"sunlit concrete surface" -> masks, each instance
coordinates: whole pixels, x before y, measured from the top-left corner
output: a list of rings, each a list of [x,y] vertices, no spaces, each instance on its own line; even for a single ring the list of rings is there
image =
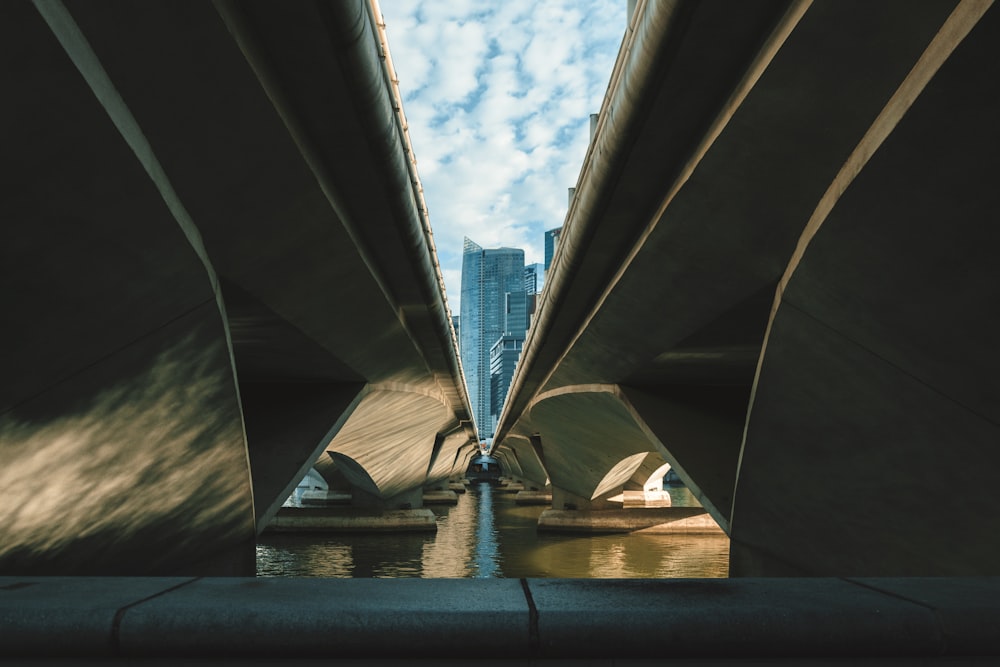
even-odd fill
[[[732,575],[1000,575],[997,486],[1000,389],[1000,314],[1000,269],[992,253],[1000,240],[996,227],[1000,96],[1000,13],[989,1],[897,2],[810,2],[638,2],[576,188],[551,271],[499,422],[493,450],[510,474],[552,484],[554,508],[600,509],[608,483],[621,484],[637,453],[655,452],[668,462],[730,538]]]
[[[659,534],[724,535],[722,529],[702,507],[669,507],[627,508],[615,509],[583,510],[548,509],[542,512],[538,521],[538,529],[553,532],[594,533],[637,532]]]
[[[1000,640],[994,631],[1000,622],[1000,583],[996,578],[885,579],[792,578],[695,580],[453,579],[424,580],[251,578],[60,578],[2,577],[0,585],[0,660],[56,664],[90,660],[137,664],[160,660],[258,661],[275,665],[312,660],[374,662],[381,660],[438,661],[503,660],[517,665],[561,659],[588,665],[619,665],[641,660],[686,664],[760,664],[786,660],[791,664],[986,664],[1000,657]]]
[[[0,251],[0,279],[4,292],[0,394],[0,574],[253,574],[253,541],[310,468],[326,471],[339,460],[367,505],[420,507],[423,486],[444,484],[464,470],[477,442],[434,247],[386,46],[372,4],[360,0],[310,3],[68,1],[6,2],[0,8],[0,78],[6,97],[0,116],[9,133],[2,154],[6,232]]]

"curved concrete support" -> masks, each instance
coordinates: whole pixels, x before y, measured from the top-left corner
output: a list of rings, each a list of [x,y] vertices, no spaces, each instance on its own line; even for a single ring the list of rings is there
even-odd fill
[[[528,436],[512,435],[505,439],[504,444],[494,450],[496,456],[505,466],[504,475],[514,477],[539,488],[543,488],[550,483],[549,476],[541,457],[542,450],[537,438],[533,439]]]
[[[1000,575],[993,518],[1000,510],[995,473],[1000,464],[1000,358],[995,347],[1000,335],[1000,280],[995,255],[1000,235],[992,221],[997,209],[1000,90],[996,51],[1000,38],[1000,14],[994,9],[982,17],[956,11],[956,23],[946,27],[903,95],[888,104],[883,133],[872,132],[849,160],[826,209],[820,208],[789,269],[771,321],[743,446],[732,528],[733,574],[807,573],[821,575]]]
[[[420,490],[425,485],[435,446],[442,432],[455,431],[453,416],[441,400],[431,395],[396,386],[369,386],[364,391],[358,405],[325,449],[335,457],[321,456],[316,465],[317,471],[326,476],[334,459],[353,462],[350,466],[341,470],[353,485],[368,494],[389,501],[415,489]],[[419,501],[408,500],[412,507],[420,507]]]
[[[663,491],[663,479],[672,468],[671,464],[667,463],[663,463],[650,474],[642,484],[644,491]]]
[[[630,408],[685,484],[724,529],[728,529],[732,509],[733,493],[749,398],[749,389],[738,386],[664,388],[654,391],[622,386],[621,392]]]
[[[634,477],[646,459],[648,452],[640,452],[625,457],[606,472],[604,476],[591,494],[590,501],[609,493],[621,491]]]
[[[430,485],[445,483],[455,475],[463,475],[471,458],[478,449],[477,443],[471,440],[463,425],[447,435],[439,435],[440,445],[436,447],[427,471],[425,484]]]
[[[556,490],[589,501],[593,501],[612,492],[620,492],[622,486],[644,462],[645,455],[655,447],[623,402],[618,387],[611,385],[585,385],[568,387],[541,395],[530,406],[530,422],[541,434],[541,447],[556,499]]]
[[[241,383],[241,392],[255,500],[257,535],[263,531],[302,478],[311,468],[352,413],[361,399],[363,385],[344,383],[255,383]]]
[[[520,475],[520,467],[517,462],[515,452],[505,447],[499,447],[493,450],[492,455],[500,462],[501,470],[501,475],[507,477]]]

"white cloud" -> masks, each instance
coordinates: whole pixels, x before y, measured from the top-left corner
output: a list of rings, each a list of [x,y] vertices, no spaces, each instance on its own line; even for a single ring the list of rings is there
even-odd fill
[[[512,0],[501,4],[480,0],[380,0],[390,48],[400,87],[452,312],[459,311],[462,240],[467,235],[483,247],[523,247],[527,263],[543,262],[543,232],[562,225],[567,206],[567,189],[575,185],[589,139],[589,114],[598,112],[626,24],[626,0]]]

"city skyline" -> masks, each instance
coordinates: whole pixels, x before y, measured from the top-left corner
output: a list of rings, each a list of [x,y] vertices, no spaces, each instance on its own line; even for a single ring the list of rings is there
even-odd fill
[[[527,265],[544,262],[544,231],[562,226],[567,209],[568,189],[574,187],[589,143],[590,115],[599,111],[626,25],[626,0],[562,0],[543,3],[517,0],[499,5],[478,0],[460,0],[448,3],[406,0],[381,0],[380,4],[412,142],[452,315],[461,313],[461,266],[464,236],[474,238],[485,247],[523,248]]]

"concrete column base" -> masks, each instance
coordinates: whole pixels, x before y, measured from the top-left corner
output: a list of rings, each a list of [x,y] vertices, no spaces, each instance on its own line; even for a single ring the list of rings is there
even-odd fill
[[[499,493],[518,493],[524,490],[524,486],[521,482],[509,481],[505,483],[501,482],[498,486],[495,487],[495,491]]]
[[[424,491],[422,501],[424,505],[455,505],[458,501],[458,496],[453,490],[437,490],[433,491]]]
[[[624,490],[622,493],[622,502],[624,508],[640,507],[667,507],[671,506],[671,499],[669,493],[661,490]]]
[[[552,502],[553,509],[573,511],[618,510],[622,509],[622,504],[620,496],[615,502],[611,498],[623,495],[622,486],[609,490],[601,496],[594,498],[583,496],[553,485],[551,491],[553,497]]]
[[[572,510],[550,509],[543,511],[538,521],[538,529],[542,531],[589,533],[610,533],[639,532],[661,534],[697,534],[725,536],[725,533],[703,508],[689,507],[665,507],[661,508],[644,508],[589,510]]]
[[[378,496],[358,487],[353,487],[352,492],[352,505],[356,507],[379,510],[398,509],[403,510],[422,508],[423,496],[423,487],[415,487],[391,497]]]
[[[348,507],[325,507],[321,508],[281,508],[265,529],[263,533],[338,532],[432,532],[437,530],[435,514],[428,509],[381,510],[368,508]]]
[[[552,496],[551,492],[545,491],[531,491],[525,490],[517,493],[515,500],[516,505],[552,505]]]
[[[460,494],[467,492],[467,487],[465,483],[459,482],[451,482],[448,487],[450,491]]]

